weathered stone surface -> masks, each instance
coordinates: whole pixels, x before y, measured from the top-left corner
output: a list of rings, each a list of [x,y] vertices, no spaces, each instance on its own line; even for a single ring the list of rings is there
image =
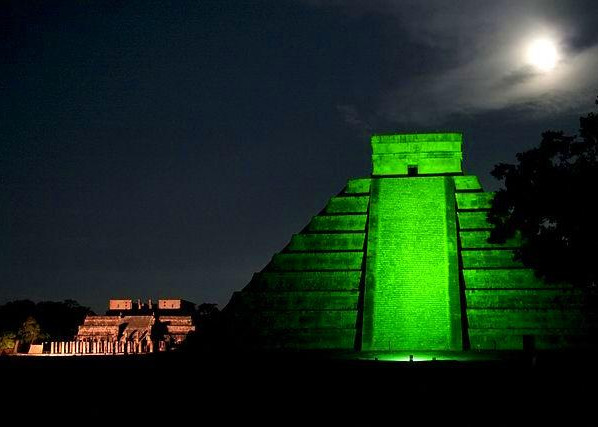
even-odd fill
[[[224,311],[243,346],[256,348],[298,349],[415,350],[459,350],[468,348],[481,350],[537,348],[565,348],[591,346],[598,320],[588,309],[594,296],[582,293],[565,284],[546,284],[513,257],[521,242],[517,237],[499,245],[488,242],[491,227],[486,217],[494,195],[483,190],[477,177],[462,174],[462,135],[458,133],[373,135],[372,140],[372,173],[370,177],[349,180],[345,188],[330,200],[300,233],[294,235],[283,251],[275,255],[264,270],[255,274],[248,286],[235,294]]]

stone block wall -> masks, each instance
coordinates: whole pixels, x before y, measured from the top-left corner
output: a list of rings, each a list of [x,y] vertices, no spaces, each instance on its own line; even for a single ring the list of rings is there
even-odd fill
[[[428,133],[426,134],[404,134],[376,135],[372,136],[372,176],[408,175],[410,168],[415,167],[418,174],[436,174],[461,173],[462,153],[461,148],[463,136],[459,133]]]
[[[370,179],[355,179],[349,181],[343,191],[328,202],[320,214],[314,217],[300,233],[293,235],[288,245],[279,253],[275,255],[263,271],[255,274],[245,289],[234,294],[226,310],[234,316],[234,327],[242,329],[236,333],[247,338],[246,347],[297,349],[353,349],[355,345],[358,316],[358,305],[363,266]]]
[[[491,227],[486,218],[493,194],[484,192],[479,184],[474,185],[472,180],[467,186],[457,184],[466,177],[455,178],[457,191],[456,195],[462,272],[462,286],[466,302],[467,332],[471,348],[475,350],[520,350],[527,346],[542,349],[556,349],[588,345],[592,320],[585,311],[588,305],[588,296],[581,291],[564,284],[560,285],[548,284],[537,278],[532,270],[525,268],[520,262],[513,260],[514,250],[521,244],[520,237],[515,237],[502,244],[487,243]]]
[[[461,312],[459,300],[456,220],[453,182],[450,177],[383,177],[372,179],[372,188],[368,234],[363,340],[363,349],[379,351],[400,350],[461,350]]]
[[[591,296],[567,285],[549,285],[538,279],[533,272],[514,259],[515,250],[522,244],[519,235],[501,244],[488,243],[491,227],[486,218],[494,194],[483,191],[477,177],[462,174],[462,135],[457,133],[376,135],[372,137],[372,177],[349,180],[343,191],[330,199],[325,206],[271,261],[242,291],[235,293],[225,310],[237,337],[243,337],[245,347],[296,349],[357,349],[377,351],[412,350],[514,350],[526,348],[557,349],[589,345],[598,321],[588,310]]]

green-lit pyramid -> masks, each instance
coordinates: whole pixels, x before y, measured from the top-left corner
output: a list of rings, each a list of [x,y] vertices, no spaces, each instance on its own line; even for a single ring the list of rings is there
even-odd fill
[[[225,311],[237,343],[252,348],[311,349],[348,349],[381,351],[408,350],[519,349],[526,343],[539,348],[564,348],[588,343],[590,328],[580,309],[584,302],[583,293],[568,286],[548,285],[536,279],[533,272],[513,260],[513,250],[520,243],[515,240],[499,245],[487,243],[490,227],[486,220],[492,194],[483,191],[477,178],[462,173],[462,135],[457,133],[377,135],[372,137],[372,177],[352,179],[299,234],[293,235],[288,245],[239,292],[235,293]]]

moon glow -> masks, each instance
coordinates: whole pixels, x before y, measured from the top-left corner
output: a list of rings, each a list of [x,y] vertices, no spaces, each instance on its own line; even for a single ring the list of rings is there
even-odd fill
[[[526,58],[528,63],[538,70],[543,72],[547,72],[553,69],[557,62],[558,56],[556,47],[554,43],[547,39],[536,39],[528,45]]]

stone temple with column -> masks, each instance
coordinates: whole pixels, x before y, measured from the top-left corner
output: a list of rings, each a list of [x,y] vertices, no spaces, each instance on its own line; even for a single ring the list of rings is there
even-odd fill
[[[369,351],[422,351],[503,350],[583,348],[592,345],[596,324],[587,313],[588,295],[569,284],[545,284],[512,256],[521,243],[517,237],[500,245],[487,242],[491,228],[486,218],[493,195],[483,190],[477,177],[462,172],[462,133],[414,133],[374,135],[371,139],[372,171],[369,177],[351,179],[301,231],[293,235],[286,247],[272,257],[268,265],[254,276],[244,289],[235,293],[224,311],[230,336],[237,346],[248,349],[327,349]]]
[[[195,304],[182,299],[160,299],[156,302],[151,299],[144,303],[139,299],[135,301],[128,299],[111,299],[106,315],[87,315],[74,338],[70,341],[51,342],[38,346],[38,353],[54,355],[112,355],[145,354],[166,351],[178,348],[185,340],[189,334],[195,331],[195,323],[194,318]]]

